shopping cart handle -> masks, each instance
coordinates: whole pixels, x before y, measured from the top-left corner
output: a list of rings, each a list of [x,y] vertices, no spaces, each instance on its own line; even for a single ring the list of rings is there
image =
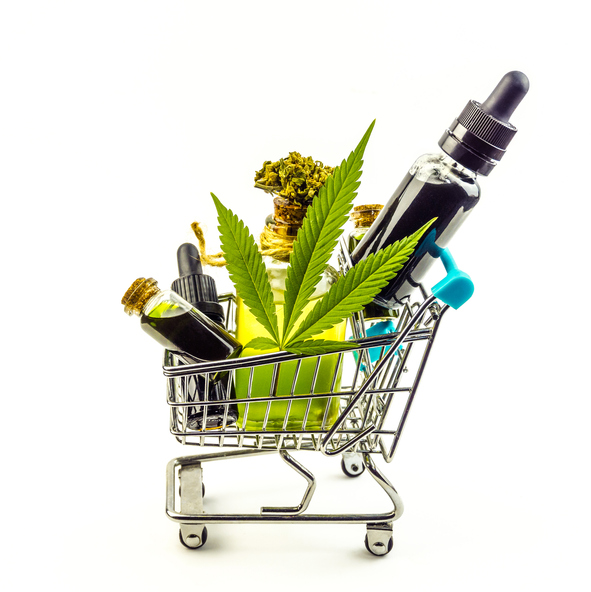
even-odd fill
[[[441,259],[447,272],[446,276],[432,288],[432,293],[441,301],[455,309],[459,308],[469,300],[473,294],[474,290],[474,285],[469,275],[464,272],[459,270],[451,254],[447,248],[437,249],[437,256]]]

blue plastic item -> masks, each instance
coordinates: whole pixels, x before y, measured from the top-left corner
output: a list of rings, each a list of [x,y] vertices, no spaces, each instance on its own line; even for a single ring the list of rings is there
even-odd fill
[[[385,320],[373,325],[366,330],[366,335],[369,337],[390,334],[396,332],[396,328],[392,320]],[[382,352],[382,347],[369,348],[368,353],[372,364],[379,359]],[[354,350],[353,354],[357,362],[358,353]],[[384,353],[388,351],[391,346],[385,348]],[[362,363],[361,369],[364,370],[365,367]]]
[[[428,249],[432,256],[440,258],[448,274],[432,288],[432,294],[444,303],[457,310],[470,299],[474,292],[474,285],[469,275],[459,270],[451,254],[447,248],[440,248],[434,242],[430,240]],[[366,331],[367,337],[388,334],[396,332],[396,328],[392,320],[385,320],[369,327]],[[382,353],[382,347],[375,347],[368,350],[371,363],[376,362]],[[356,362],[358,358],[357,352],[353,352]],[[391,346],[385,348],[384,354],[389,350]],[[366,365],[362,364],[360,369],[364,370]]]
[[[438,250],[437,256],[441,259],[447,272],[446,277],[436,284],[432,289],[432,293],[440,300],[454,309],[458,309],[470,299],[474,292],[474,285],[468,274],[458,269],[456,264],[448,249],[444,248]]]

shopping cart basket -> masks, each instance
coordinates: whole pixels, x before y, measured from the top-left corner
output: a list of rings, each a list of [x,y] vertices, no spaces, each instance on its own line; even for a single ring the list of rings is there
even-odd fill
[[[386,555],[392,548],[392,523],[402,515],[403,505],[397,491],[375,464],[371,456],[379,453],[388,464],[393,459],[443,315],[451,307],[458,308],[472,295],[473,287],[469,277],[457,269],[448,251],[440,255],[448,275],[428,293],[422,287],[417,290],[417,302],[403,307],[395,321],[395,330],[387,334],[371,336],[362,313],[354,314],[349,323],[359,347],[330,354],[307,356],[280,352],[229,360],[188,365],[170,352],[166,352],[163,371],[166,377],[171,432],[181,444],[218,449],[207,453],[173,459],[167,466],[167,516],[180,525],[180,540],[188,548],[199,548],[207,541],[207,524],[224,522],[243,523],[265,522],[360,523],[366,525],[365,547],[374,555]],[[302,502],[292,507],[262,507],[257,514],[211,514],[204,511],[202,463],[239,458],[275,452],[307,482]],[[392,508],[389,512],[361,514],[314,514],[307,511],[316,487],[315,476],[292,456],[292,451],[317,451],[329,456],[341,456],[341,467],[346,476],[355,477],[367,471],[390,499]],[[226,411],[222,425],[216,429],[196,427],[189,419],[197,408],[206,417],[208,407],[221,405],[219,401],[209,401],[197,384],[209,384],[209,378],[219,373],[229,373],[228,384],[236,386],[232,400],[223,403]],[[220,299],[227,304],[228,329],[232,331],[234,295],[226,295]],[[342,244],[339,260],[343,272],[351,266],[346,249]],[[230,405],[239,408],[239,420],[231,424],[227,421]],[[317,386],[323,372],[322,389]],[[305,373],[304,392],[300,386]],[[327,367],[332,374],[326,380]],[[208,426],[205,418],[200,425]]]

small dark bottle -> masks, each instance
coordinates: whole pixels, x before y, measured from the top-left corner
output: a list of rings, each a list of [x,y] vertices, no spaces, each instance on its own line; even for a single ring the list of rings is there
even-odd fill
[[[449,242],[479,200],[481,191],[476,176],[489,174],[504,154],[517,130],[508,120],[529,89],[529,81],[523,73],[514,71],[505,75],[483,104],[471,100],[438,141],[443,153],[423,155],[415,162],[378,217],[351,255],[353,264],[413,233],[434,218],[438,218],[418,244],[416,250],[396,276],[374,300],[376,304],[394,309],[409,301],[412,292],[420,284],[438,254]]]
[[[190,243],[184,243],[177,249],[177,258],[179,277],[171,284],[171,289],[182,297],[211,320],[220,325],[224,325],[225,317],[223,308],[219,301],[215,281],[211,276],[204,274],[199,252],[196,246]],[[207,428],[223,427],[224,417],[227,425],[234,423],[238,417],[238,411],[235,404],[225,404],[223,405],[208,405],[207,410]],[[235,398],[235,391],[233,383],[228,384],[229,375],[225,372],[219,379],[209,385],[208,401],[227,401]],[[192,429],[201,429],[203,424],[204,406],[189,408],[188,427]],[[189,388],[195,390],[188,395],[201,402],[205,397],[205,381],[201,375],[195,385],[189,383]]]
[[[130,287],[122,298],[122,303],[127,314],[140,316],[141,328],[164,347],[172,352],[188,364],[204,361],[216,361],[236,357],[240,354],[242,347],[232,336],[172,290],[160,290],[155,279],[138,278]],[[207,385],[203,379],[199,384],[197,394],[205,399],[204,393],[207,393],[207,400],[215,400],[226,399],[228,377],[228,373],[222,373],[211,378]],[[209,405],[207,411],[207,420],[203,421],[204,412],[200,406],[201,415],[189,427],[193,429],[213,428],[221,426],[218,412],[210,418]],[[235,420],[228,411],[227,425]]]

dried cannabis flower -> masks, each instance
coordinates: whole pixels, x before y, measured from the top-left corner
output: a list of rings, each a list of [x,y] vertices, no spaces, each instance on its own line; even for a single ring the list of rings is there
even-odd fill
[[[322,162],[315,161],[310,157],[303,157],[297,152],[290,152],[289,156],[276,162],[265,161],[261,170],[256,172],[254,180],[256,187],[285,198],[302,206],[309,205],[324,184],[328,176],[333,173],[334,167],[324,166]]]

